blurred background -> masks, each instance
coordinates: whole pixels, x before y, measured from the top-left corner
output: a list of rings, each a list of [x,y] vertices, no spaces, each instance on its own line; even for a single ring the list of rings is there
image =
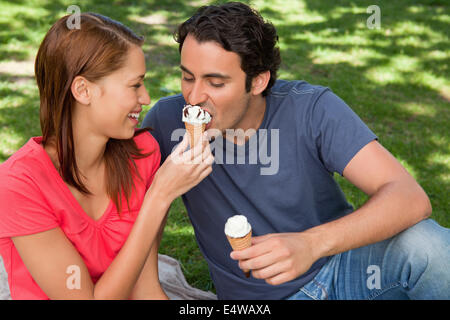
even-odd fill
[[[395,1],[269,0],[265,1],[241,1],[252,6],[275,25],[279,33],[282,62],[279,78],[290,80],[299,79],[329,87],[349,105],[378,136],[381,144],[391,152],[425,189],[433,205],[432,217],[443,226],[450,227],[449,197],[450,191],[450,87],[449,70],[450,48],[449,44],[450,16],[449,2],[444,0],[414,1],[399,0]],[[41,41],[53,23],[67,13],[67,7],[77,5],[82,12],[96,12],[118,20],[146,38],[144,49],[147,64],[146,87],[152,99],[151,105],[144,107],[147,112],[159,98],[180,92],[180,80],[178,48],[172,35],[177,25],[189,18],[200,6],[219,2],[197,0],[137,1],[108,0],[64,1],[24,0],[8,1],[0,0],[0,164],[4,161],[33,136],[40,136],[38,91],[34,78],[34,59]],[[215,291],[206,264],[197,246],[192,228],[181,200],[177,199],[172,205],[159,253],[167,254],[179,260],[186,279],[193,286],[203,290]],[[351,203],[357,208],[368,199],[365,195],[338,175],[334,175]],[[380,10],[379,20],[374,20],[374,11],[366,12],[370,5],[377,5]]]

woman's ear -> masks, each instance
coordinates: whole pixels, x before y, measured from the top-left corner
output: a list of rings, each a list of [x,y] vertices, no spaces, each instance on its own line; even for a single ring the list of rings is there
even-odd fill
[[[85,105],[89,105],[91,101],[92,95],[92,88],[90,87],[91,83],[85,78],[81,76],[76,76],[74,80],[72,81],[71,90],[72,94],[76,101],[80,103]]]
[[[252,87],[251,91],[253,95],[257,95],[263,92],[266,88],[270,79],[271,74],[269,70],[264,72],[263,72],[253,78],[252,83]]]

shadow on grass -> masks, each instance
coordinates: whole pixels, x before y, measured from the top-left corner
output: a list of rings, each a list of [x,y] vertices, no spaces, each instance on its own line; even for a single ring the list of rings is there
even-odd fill
[[[335,7],[313,0],[306,2],[308,10],[316,12],[326,18],[323,22],[306,24],[286,23],[277,26],[280,36],[285,43],[282,53],[283,67],[289,79],[304,79],[312,83],[328,86],[338,95],[344,99],[378,136],[381,143],[398,158],[406,162],[413,171],[417,180],[429,195],[434,208],[433,217],[444,226],[450,227],[450,217],[447,212],[450,206],[448,196],[450,185],[448,181],[449,169],[447,164],[435,160],[437,151],[447,158],[450,154],[448,142],[450,133],[448,126],[450,118],[449,97],[450,93],[424,83],[416,77],[417,73],[426,73],[445,79],[448,72],[448,55],[441,57],[433,57],[429,52],[444,52],[449,44],[447,35],[448,25],[432,17],[437,17],[444,7],[441,1],[432,1],[433,5],[420,5],[420,13],[412,13],[407,10],[411,3],[400,1],[381,6],[382,14],[396,16],[382,20],[382,31],[364,29],[368,14],[356,14],[345,12],[344,8],[351,10],[355,5],[354,1],[339,1],[339,8],[346,13],[333,17]],[[361,61],[341,62],[315,62],[314,54],[318,48],[327,51],[347,54],[355,48],[372,52],[374,56]],[[324,37],[319,40],[310,41],[306,38],[298,39],[299,33],[317,34],[330,29],[336,32],[336,38],[361,34],[368,38],[361,42],[343,43],[333,43],[332,39]],[[440,40],[430,39],[429,33],[405,32],[400,35],[385,35],[387,29],[393,30],[403,22],[423,24],[435,34],[439,35]],[[372,70],[383,66],[392,70],[392,74],[400,80],[384,81],[375,81],[368,75]],[[396,67],[394,58],[398,56],[415,58],[417,62],[413,71]],[[412,110],[404,106],[419,104],[426,111]],[[417,37],[421,40],[415,44],[405,44],[410,37]],[[366,199],[362,192],[351,191],[355,196]],[[344,182],[344,192],[353,187]],[[377,45],[377,40],[383,40],[384,45]],[[363,204],[358,199],[352,198],[353,202]]]

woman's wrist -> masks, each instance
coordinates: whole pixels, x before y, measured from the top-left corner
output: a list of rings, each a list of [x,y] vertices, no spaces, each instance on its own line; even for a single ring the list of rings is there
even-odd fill
[[[147,191],[144,199],[143,208],[148,202],[150,208],[161,207],[162,210],[167,210],[170,206],[174,199],[163,187],[159,187],[156,183],[153,183]]]

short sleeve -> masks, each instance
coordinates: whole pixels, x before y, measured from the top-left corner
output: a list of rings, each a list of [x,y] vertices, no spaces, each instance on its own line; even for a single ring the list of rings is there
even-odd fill
[[[151,140],[153,141],[154,147],[154,153],[150,156],[152,157],[151,164],[150,174],[147,179],[146,188],[148,189],[153,181],[155,175],[160,166],[161,156],[160,148],[156,140],[151,136]]]
[[[59,226],[59,222],[56,216],[46,202],[41,191],[31,179],[27,179],[26,176],[17,177],[13,176],[2,177],[0,185],[0,238],[27,235],[42,232]]]
[[[320,158],[326,169],[330,172],[336,172],[342,175],[346,166],[355,155],[361,149],[370,142],[378,138],[349,106],[341,99],[327,88],[316,101],[313,109],[311,125],[315,143]]]
[[[163,142],[162,139],[162,134],[160,126],[160,123],[157,118],[158,116],[157,109],[156,105],[150,109],[143,120],[142,127],[148,127],[152,128],[151,134],[160,146],[161,146]],[[161,158],[163,162],[167,156],[164,152],[164,148],[160,148],[159,153],[160,151]]]
[[[153,180],[154,176],[160,165],[161,157],[160,148],[158,143],[150,132],[143,132],[138,135],[134,138],[136,143],[138,147],[142,153],[151,153],[148,157],[138,160],[139,166],[143,166],[145,167],[140,169],[144,176],[141,177],[145,179],[146,187],[147,190],[149,188]]]

